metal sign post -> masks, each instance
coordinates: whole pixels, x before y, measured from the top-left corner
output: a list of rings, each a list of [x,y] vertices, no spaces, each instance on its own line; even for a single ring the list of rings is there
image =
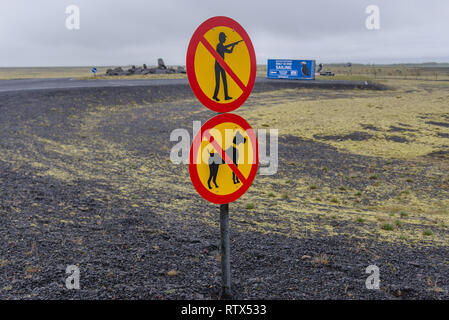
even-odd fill
[[[232,19],[220,16],[208,19],[199,26],[191,38],[188,49],[186,62],[188,79],[193,92],[202,104],[211,110],[221,113],[204,124],[193,140],[190,151],[189,164],[189,171],[192,182],[197,191],[204,199],[220,205],[221,268],[222,272],[222,299],[231,299],[230,241],[229,220],[229,203],[235,201],[247,191],[255,177],[258,165],[258,144],[254,131],[246,120],[234,114],[226,113],[236,109],[244,103],[252,91],[255,82],[257,66],[254,48],[248,35],[241,25]],[[226,137],[226,130],[234,132],[231,143],[224,141],[219,137]],[[203,154],[210,158],[206,161],[202,161]],[[243,150],[248,150],[246,156]]]
[[[228,299],[232,297],[231,288],[230,259],[229,203],[235,201],[247,191],[256,176],[259,161],[258,154],[258,145],[257,138],[252,128],[246,120],[235,114],[223,113],[209,120],[203,125],[194,138],[190,151],[189,172],[193,185],[200,195],[207,200],[220,205],[221,266],[222,270],[222,299]],[[233,131],[232,145],[220,138],[226,136],[226,131]],[[208,161],[202,161],[202,155],[208,156]],[[217,163],[215,156],[220,157]]]
[[[220,222],[221,244],[221,256],[222,278],[222,298],[227,299],[231,298],[231,285],[230,262],[230,242],[229,219],[229,204],[220,204]]]

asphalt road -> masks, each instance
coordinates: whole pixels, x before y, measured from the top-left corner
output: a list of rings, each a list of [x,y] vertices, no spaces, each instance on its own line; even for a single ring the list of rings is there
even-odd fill
[[[6,80],[0,80],[0,92],[20,91],[31,90],[59,89],[78,88],[120,87],[133,86],[150,86],[173,85],[188,85],[188,79],[135,79],[87,80],[79,80],[71,78],[52,78],[50,79],[28,79]],[[279,80],[272,80],[264,78],[257,78],[255,83],[268,84],[287,84],[291,87],[294,83],[298,87],[324,86],[335,87],[358,87],[369,86],[367,82],[359,81],[335,80],[309,80],[305,81]]]

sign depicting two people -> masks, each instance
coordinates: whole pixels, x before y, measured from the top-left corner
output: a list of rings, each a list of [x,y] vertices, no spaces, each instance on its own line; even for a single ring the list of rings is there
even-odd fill
[[[236,21],[226,17],[215,17],[207,20],[198,27],[191,39],[187,54],[187,74],[192,90],[201,103],[211,110],[222,113],[206,122],[194,138],[190,152],[190,159],[189,170],[192,182],[199,194],[208,201],[219,204],[226,204],[234,201],[247,191],[255,177],[258,165],[258,145],[256,136],[253,130],[246,120],[237,115],[226,113],[236,109],[244,103],[250,94],[254,85],[256,72],[256,61],[254,49],[247,33]]]
[[[192,182],[199,194],[205,199],[214,203],[221,204],[233,202],[246,192],[254,179],[257,172],[258,164],[258,146],[256,136],[253,130],[247,122],[241,117],[234,114],[225,113],[217,116],[206,122],[198,133],[194,138],[190,152],[189,170]]]

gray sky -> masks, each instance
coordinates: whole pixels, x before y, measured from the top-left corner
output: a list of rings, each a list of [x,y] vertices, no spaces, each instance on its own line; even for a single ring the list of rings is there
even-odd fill
[[[219,1],[213,0],[125,0],[0,0],[0,66],[69,66],[155,64],[158,57],[163,57],[168,65],[185,64],[186,51],[191,36],[198,25],[208,18],[219,15],[228,16],[238,21],[246,30],[253,41],[258,63],[263,64],[269,58],[311,58],[320,62],[403,63],[432,61],[449,63],[449,1],[445,0],[314,0],[310,1],[296,0],[236,0]],[[80,9],[80,30],[68,30],[65,26],[66,16],[65,7],[75,3]],[[380,30],[369,30],[365,27],[366,7],[373,4],[380,8]]]

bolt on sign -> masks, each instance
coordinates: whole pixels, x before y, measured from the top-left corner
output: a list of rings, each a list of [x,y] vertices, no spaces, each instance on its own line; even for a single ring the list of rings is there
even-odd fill
[[[256,136],[253,130],[246,120],[239,116],[234,114],[221,114],[214,117],[205,123],[194,138],[190,152],[189,171],[191,179],[196,190],[202,197],[211,202],[218,204],[226,204],[234,201],[246,192],[250,186],[256,175],[259,161],[258,156],[258,145]]]
[[[193,92],[203,105],[216,112],[229,112],[235,110],[244,103],[252,91],[255,80],[257,67],[255,53],[251,40],[243,27],[234,20],[226,17],[215,17],[207,20],[199,26],[193,35],[189,44],[187,54],[187,75]]]

